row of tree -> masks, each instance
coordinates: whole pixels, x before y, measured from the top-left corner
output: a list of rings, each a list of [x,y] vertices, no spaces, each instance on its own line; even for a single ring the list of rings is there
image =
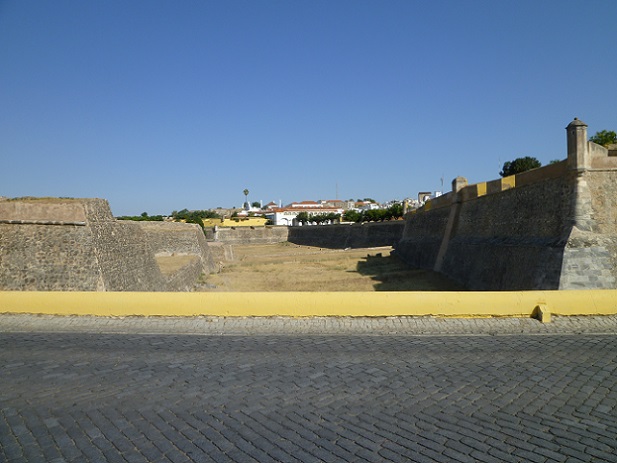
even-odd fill
[[[119,220],[123,220],[144,221],[162,221],[164,220],[164,216],[160,215],[156,215],[150,216],[147,212],[143,212],[141,215],[137,216],[120,216],[116,218]]]
[[[344,212],[343,215],[334,213],[310,214],[306,211],[300,212],[295,219],[302,224],[311,223],[319,224],[340,222],[341,218],[347,222],[376,222],[397,219],[403,217],[403,207],[401,203],[396,203],[385,209],[374,209],[363,211],[358,211],[351,209]]]
[[[364,211],[348,210],[343,213],[343,220],[349,222],[374,222],[392,220],[401,218],[403,215],[403,207],[401,203],[396,203],[385,209],[373,209]]]
[[[309,215],[308,212],[303,211],[298,214],[296,218],[297,221],[303,224],[310,223],[322,224],[327,222],[332,223],[340,221],[341,215],[334,213],[329,213],[313,214]]]
[[[184,209],[180,211],[173,211],[171,217],[176,221],[184,221],[187,223],[195,223],[199,225],[203,228],[204,226],[203,219],[220,218],[219,214],[213,211],[207,210],[197,210],[191,211]]]

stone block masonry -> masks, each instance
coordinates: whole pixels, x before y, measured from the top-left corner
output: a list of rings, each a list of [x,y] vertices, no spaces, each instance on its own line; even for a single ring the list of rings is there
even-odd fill
[[[213,234],[213,239],[228,245],[240,244],[244,245],[251,244],[268,244],[284,242],[288,241],[295,244],[336,249],[377,247],[394,245],[400,240],[405,224],[403,220],[387,222],[352,224],[301,226],[288,227],[284,226],[264,227],[218,228]]]
[[[587,140],[587,126],[576,118],[567,128],[568,154],[565,161],[499,180],[475,185],[468,185],[459,178],[453,182],[453,191],[408,216],[402,238],[397,247],[397,253],[410,264],[439,271],[475,290],[596,289],[615,289],[617,283],[617,158],[609,156],[608,150]]]
[[[250,244],[270,244],[284,242],[288,240],[288,227],[282,226],[266,226],[262,227],[216,227],[210,236],[215,241],[221,242],[232,245],[237,244],[245,245]]]
[[[405,225],[404,221],[388,221],[390,222],[366,223],[313,226],[290,227],[288,241],[298,245],[313,246],[334,249],[378,247],[395,245],[400,239]]]
[[[199,225],[174,222],[154,222],[144,221],[142,222],[136,222],[144,232],[149,245],[155,256],[176,256],[191,255],[198,256],[203,273],[209,273],[216,270],[215,262],[203,231]]]
[[[174,248],[166,248],[171,252],[186,252],[198,256],[198,267],[192,271],[185,269],[178,275],[165,276],[161,273],[154,254],[165,249],[163,238],[149,227],[135,222],[115,220],[106,200],[98,199],[23,198],[0,201],[0,290],[95,291],[153,291],[187,289],[191,287],[200,273],[210,271],[214,264],[208,260],[207,246],[203,233],[194,226],[181,224],[176,228],[165,226],[169,235],[184,238],[176,243]]]

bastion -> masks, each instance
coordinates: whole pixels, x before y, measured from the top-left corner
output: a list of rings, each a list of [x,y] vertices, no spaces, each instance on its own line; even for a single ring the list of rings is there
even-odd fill
[[[396,254],[412,265],[436,270],[474,290],[615,289],[617,280],[617,155],[612,151],[587,140],[587,124],[575,118],[567,127],[567,158],[563,161],[499,180],[471,185],[462,177],[455,179],[450,193],[430,201],[419,210],[407,216],[402,237],[396,248]]]
[[[107,201],[100,199],[34,198],[4,199],[0,200],[0,290],[79,291],[172,291],[192,289],[198,277],[214,268],[203,234],[199,226],[192,224],[161,223],[154,225],[114,219]],[[159,265],[169,256],[184,257],[181,265]]]

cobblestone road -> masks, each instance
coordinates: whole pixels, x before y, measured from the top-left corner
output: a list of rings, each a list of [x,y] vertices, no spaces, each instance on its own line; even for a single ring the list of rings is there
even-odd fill
[[[81,331],[35,329],[20,317],[0,320],[0,460],[10,462],[341,462],[415,461],[420,462],[566,462],[617,462],[617,336],[611,334],[525,333],[491,336],[446,332],[427,336],[347,334],[341,335],[276,334],[247,336],[182,334],[102,333],[101,322]]]

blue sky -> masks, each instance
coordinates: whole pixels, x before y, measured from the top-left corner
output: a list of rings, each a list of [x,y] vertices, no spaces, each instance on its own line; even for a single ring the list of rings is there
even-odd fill
[[[370,197],[380,201],[416,196],[418,192],[440,190],[442,176],[446,192],[454,176],[466,176],[471,183],[495,179],[504,162],[521,156],[534,156],[544,163],[566,157],[565,126],[576,116],[588,124],[590,135],[600,130],[617,130],[617,2],[610,0],[571,1],[503,0],[410,0],[162,1],[0,0],[0,196],[102,197],[109,200],[114,214],[168,214],[173,210],[241,206],[247,187],[250,201],[290,201]]]

